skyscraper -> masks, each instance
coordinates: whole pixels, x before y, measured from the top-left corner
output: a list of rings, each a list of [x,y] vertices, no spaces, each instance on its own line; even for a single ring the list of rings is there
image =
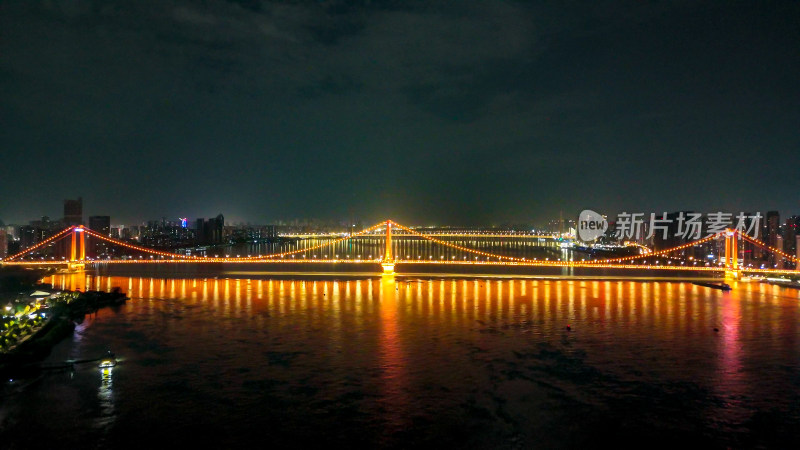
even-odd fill
[[[26,249],[32,246],[36,243],[36,229],[29,225],[24,225],[20,227],[19,237],[21,249]]]
[[[222,214],[220,214],[215,218],[209,219],[205,224],[205,228],[204,232],[207,243],[212,244],[217,244],[222,243],[224,234],[224,218]]]
[[[795,245],[796,251],[795,256],[798,261],[800,261],[800,234],[798,234],[795,239]],[[800,269],[800,262],[797,262],[795,266],[795,270]]]
[[[778,211],[769,211],[767,214],[763,229],[762,242],[771,247],[776,248],[778,244],[778,238],[780,235],[780,216]],[[769,261],[774,264],[776,260],[774,256],[771,252],[768,252],[769,256]]]
[[[89,216],[89,229],[104,236],[110,236],[110,216]],[[89,236],[88,238],[89,242],[88,251],[89,249],[88,256],[94,258],[102,257],[108,254],[108,242],[101,239]]]
[[[203,218],[197,218],[195,224],[195,237],[197,245],[205,245],[207,240],[205,236],[205,222]]]
[[[105,236],[110,236],[110,216],[90,216],[89,221],[89,228],[93,231],[99,234],[103,234]]]
[[[7,256],[8,246],[8,236],[6,231],[4,228],[0,228],[0,258],[4,258]]]
[[[205,221],[201,218],[196,219],[196,241],[198,245],[212,245],[222,243],[224,238],[224,216],[220,213],[216,218],[212,218]]]
[[[794,254],[797,249],[796,246],[796,238],[800,229],[800,216],[794,215],[786,219],[784,230],[784,242],[785,248],[782,250],[789,254]]]
[[[68,199],[64,200],[64,223],[66,226],[79,225],[83,224],[82,205],[82,198],[80,197],[76,200],[72,200]]]

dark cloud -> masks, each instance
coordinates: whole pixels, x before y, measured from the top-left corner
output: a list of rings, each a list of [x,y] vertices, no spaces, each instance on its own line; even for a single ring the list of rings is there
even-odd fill
[[[488,222],[541,219],[591,205],[603,210],[730,209],[800,211],[796,195],[799,129],[800,5],[779,1],[769,5],[683,2],[515,2],[164,0],[120,1],[6,1],[0,8],[0,140],[4,152],[5,195],[0,214],[5,222],[22,221],[41,214],[59,215],[62,198],[84,195],[88,214],[109,214],[119,223],[163,216],[207,216],[221,211],[238,220],[264,221],[292,217],[360,217],[368,221],[388,215],[412,221]]]

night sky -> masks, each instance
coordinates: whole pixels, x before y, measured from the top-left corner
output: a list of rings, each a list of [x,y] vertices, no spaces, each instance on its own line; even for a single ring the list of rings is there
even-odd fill
[[[268,222],[291,218],[360,219],[366,223],[390,217],[411,224],[537,222],[591,208],[600,211],[779,211],[800,214],[800,2],[524,1],[418,1],[98,0],[48,1],[27,0],[0,2],[0,138],[3,185],[0,221],[23,224],[42,215],[61,217],[63,199],[84,196],[84,215],[111,214],[114,225],[164,217],[208,217],[222,212],[228,221]]]

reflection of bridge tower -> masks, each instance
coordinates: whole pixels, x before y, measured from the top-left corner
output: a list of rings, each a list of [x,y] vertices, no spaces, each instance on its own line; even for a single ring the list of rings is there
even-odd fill
[[[72,229],[71,238],[70,262],[81,261],[85,260],[85,237],[84,228],[81,226],[77,226]],[[75,241],[79,240],[79,244]]]
[[[383,268],[384,274],[393,274],[395,265],[392,252],[391,221],[387,219],[386,224],[385,251],[383,260],[381,264]]]

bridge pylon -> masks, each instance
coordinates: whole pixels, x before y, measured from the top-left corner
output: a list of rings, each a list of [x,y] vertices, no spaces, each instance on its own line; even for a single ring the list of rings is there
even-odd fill
[[[391,220],[387,220],[386,225],[385,248],[384,257],[381,263],[383,270],[383,275],[393,275],[394,273],[395,262],[393,256],[392,249]]]
[[[85,261],[85,235],[83,226],[74,226],[71,231],[70,262],[81,261]]]
[[[738,240],[737,231],[728,228],[724,234],[725,238],[725,278],[738,279],[740,276],[740,269],[738,259]]]
[[[75,263],[69,262],[71,263],[67,263],[67,267],[66,271],[69,272],[80,272],[84,270],[85,268],[85,264],[83,263]]]

